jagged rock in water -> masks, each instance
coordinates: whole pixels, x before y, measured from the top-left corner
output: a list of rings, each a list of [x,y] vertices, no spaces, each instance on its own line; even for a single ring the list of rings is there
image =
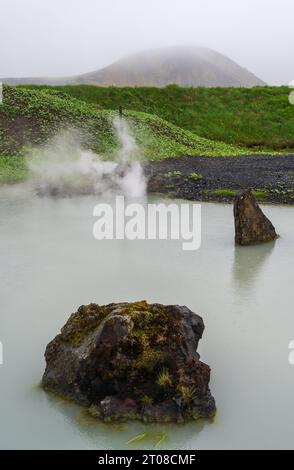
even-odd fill
[[[264,214],[257,203],[251,191],[247,190],[236,196],[234,203],[235,236],[235,243],[241,245],[248,245],[261,243],[275,240],[278,236],[273,225],[270,221]]]
[[[209,390],[210,367],[199,360],[197,348],[204,329],[203,319],[184,306],[166,306],[159,304],[149,304],[145,301],[130,303],[117,303],[101,306],[94,303],[79,307],[78,311],[72,314],[57,336],[48,345],[45,352],[46,368],[42,381],[42,385],[44,389],[75,401],[88,407],[90,413],[106,421],[136,419],[159,422],[174,421],[180,422],[201,417],[212,417],[215,413],[215,402]]]

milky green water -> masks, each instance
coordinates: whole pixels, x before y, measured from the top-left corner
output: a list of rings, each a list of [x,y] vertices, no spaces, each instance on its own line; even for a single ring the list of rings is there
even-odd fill
[[[290,365],[288,344],[294,337],[294,312],[293,307],[294,287],[294,207],[264,207],[265,212],[272,220],[281,236],[276,242],[250,248],[234,248],[232,207],[228,205],[202,204],[202,246],[197,252],[183,252],[179,241],[97,241],[92,237],[93,207],[99,201],[93,197],[58,199],[32,197],[15,188],[0,190],[1,229],[0,234],[0,339],[3,345],[4,363],[0,367],[0,448],[95,449],[153,448],[163,436],[159,449],[250,448],[294,448],[294,366]],[[211,389],[219,409],[213,422],[204,421],[181,425],[146,425],[137,422],[116,426],[103,424],[91,418],[79,407],[47,395],[38,386],[44,367],[43,354],[47,343],[56,335],[71,313],[81,304],[96,302],[100,304],[138,299],[171,304],[184,304],[203,317],[206,327],[199,349],[202,360],[212,366]],[[146,431],[146,438],[138,444],[127,444],[128,440]]]

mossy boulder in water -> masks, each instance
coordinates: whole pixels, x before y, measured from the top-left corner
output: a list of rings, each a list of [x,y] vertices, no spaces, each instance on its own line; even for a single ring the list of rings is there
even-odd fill
[[[203,319],[184,306],[152,304],[142,301],[131,303],[120,303],[101,306],[94,304],[79,307],[78,311],[72,314],[60,333],[47,346],[45,356],[47,365],[42,381],[43,388],[87,406],[92,414],[106,421],[116,420],[139,419],[146,421],[181,421],[203,417],[212,417],[215,412],[215,402],[209,391],[210,367],[200,361],[197,348],[204,329]]]

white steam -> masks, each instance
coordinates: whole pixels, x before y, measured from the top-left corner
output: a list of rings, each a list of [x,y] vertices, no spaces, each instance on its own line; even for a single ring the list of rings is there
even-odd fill
[[[63,131],[50,142],[45,148],[36,150],[29,159],[29,166],[33,180],[39,194],[61,195],[80,194],[107,194],[118,193],[130,197],[141,197],[145,195],[146,189],[146,181],[142,167],[139,161],[140,151],[130,130],[125,120],[121,118],[115,118],[113,124],[119,143],[116,162],[105,161],[92,151],[82,149],[76,133],[72,131]]]
[[[133,160],[138,160],[139,153],[139,149],[137,145],[134,137],[131,132],[126,120],[118,116],[113,119],[113,126],[116,132],[117,137],[120,145],[118,153],[118,159],[120,164],[126,164]]]
[[[132,197],[142,197],[146,192],[146,180],[143,169],[140,163],[140,150],[130,129],[126,120],[118,116],[113,119],[113,124],[119,143],[118,158],[118,167],[116,168],[117,172],[121,174],[120,184],[119,184],[123,191],[123,193]]]

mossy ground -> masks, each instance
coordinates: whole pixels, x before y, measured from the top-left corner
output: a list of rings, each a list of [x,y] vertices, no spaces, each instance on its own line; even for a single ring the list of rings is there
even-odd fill
[[[28,175],[28,169],[26,163],[26,159],[19,155],[9,155],[11,156],[4,155],[0,155],[0,183],[16,183],[21,181],[25,179]]]
[[[180,87],[175,85],[171,85],[164,88],[144,87],[99,87],[88,85],[68,85],[68,86],[53,87],[81,100],[95,105],[102,109],[117,109],[120,104],[126,109],[145,112],[159,117],[183,129],[205,138],[251,149],[271,152],[284,150],[294,154],[294,106],[289,103],[289,94],[291,90],[287,86],[275,87],[231,88]],[[41,87],[32,86],[35,90]]]
[[[263,203],[275,203],[282,204],[280,203],[293,204],[294,202],[294,188],[289,189],[269,188],[251,189],[253,195],[258,202]],[[213,190],[208,190],[204,191],[204,200],[209,199],[220,201],[233,201],[236,196],[240,193],[240,190],[235,189],[223,188]]]
[[[28,153],[31,146],[41,146],[63,129],[73,129],[80,137],[82,147],[90,149],[104,158],[112,159],[117,151],[118,143],[113,127],[112,122],[117,113],[112,110],[99,109],[93,104],[72,97],[63,92],[52,89],[39,89],[17,88],[5,86],[3,92],[3,103],[0,107],[0,181],[18,181],[26,175],[25,161],[9,158],[15,156],[22,156]],[[246,150],[239,147],[207,139],[176,126],[155,115],[134,111],[127,111],[123,114],[127,120],[140,148],[140,157],[144,160],[155,160],[182,155],[188,155],[195,156],[199,155],[216,156],[245,154]]]

